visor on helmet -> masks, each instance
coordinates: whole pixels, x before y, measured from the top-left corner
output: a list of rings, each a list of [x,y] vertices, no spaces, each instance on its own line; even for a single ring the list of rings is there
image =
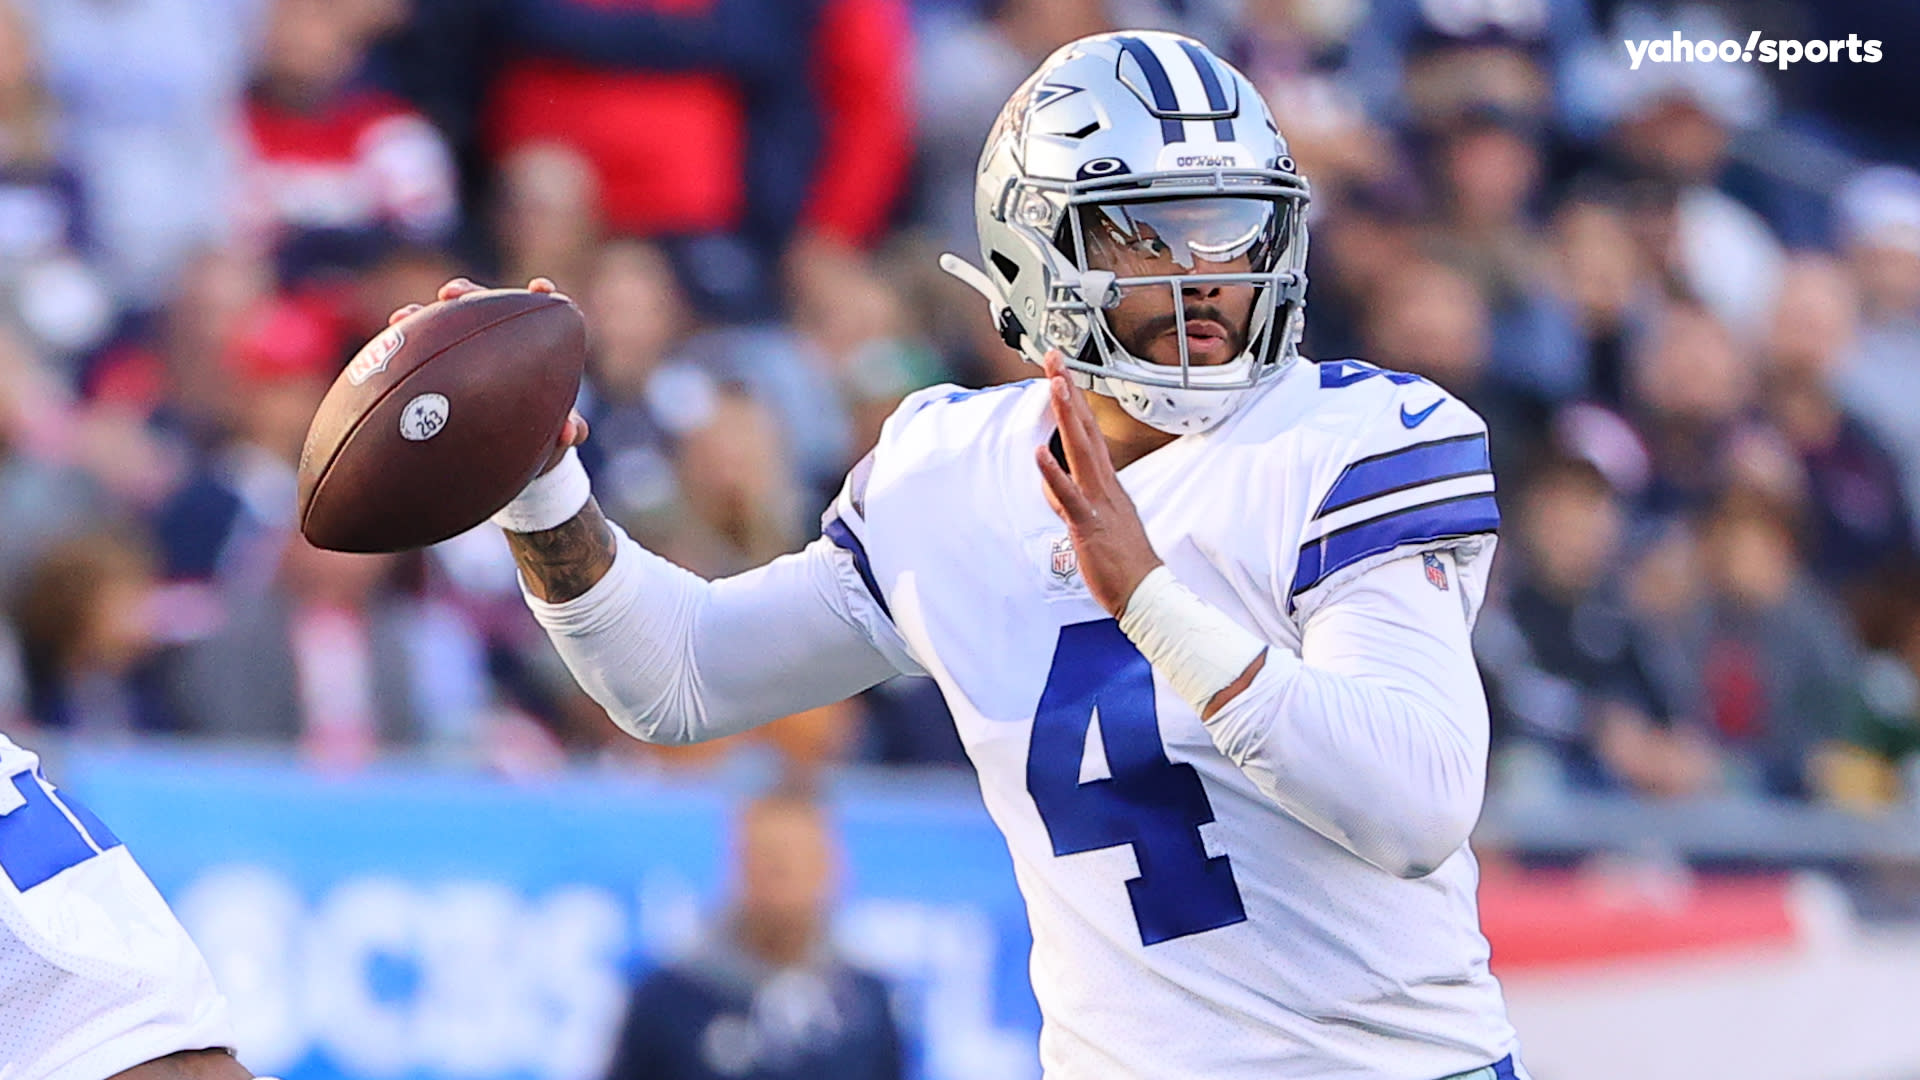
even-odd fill
[[[1271,199],[1238,196],[1190,198],[1081,204],[1077,209],[1076,249],[1068,250],[1082,269],[1112,271],[1122,283],[1133,277],[1161,277],[1173,271],[1168,261],[1185,273],[1266,273],[1272,271],[1287,243],[1292,218],[1285,207]]]

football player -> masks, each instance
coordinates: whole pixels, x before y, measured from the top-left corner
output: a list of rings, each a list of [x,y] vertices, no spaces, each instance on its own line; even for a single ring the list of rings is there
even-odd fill
[[[1032,926],[1031,980],[1045,1018],[1039,1051],[1048,1078],[1513,1078],[1516,1044],[1477,921],[1475,860],[1467,841],[1483,800],[1489,722],[1469,643],[1498,524],[1483,421],[1432,383],[1354,361],[1306,362],[1297,353],[1305,295],[1307,188],[1263,100],[1245,77],[1193,40],[1159,32],[1091,36],[1060,49],[1014,94],[987,139],[975,186],[982,266],[942,261],[981,292],[1005,341],[1044,369],[1036,379],[978,391],[936,386],[906,398],[825,514],[819,542],[739,576],[708,582],[642,549],[600,515],[572,450],[585,425],[570,421],[552,466],[494,520],[508,532],[529,603],[582,685],[636,738],[669,744],[709,739],[857,692],[897,673],[929,673],[943,691],[1010,853]]]
[[[0,734],[0,1079],[23,1080],[250,1080],[252,1074],[233,1059],[227,1000],[218,992],[202,955],[125,847],[102,821],[40,774],[38,757]]]

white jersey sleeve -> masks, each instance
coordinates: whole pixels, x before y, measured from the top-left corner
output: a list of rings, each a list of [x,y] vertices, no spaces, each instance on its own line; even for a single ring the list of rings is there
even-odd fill
[[[1299,655],[1271,647],[1264,668],[1249,686],[1205,722],[1218,747],[1291,815],[1366,860],[1403,877],[1428,874],[1465,844],[1484,798],[1488,712],[1469,643],[1499,525],[1485,424],[1470,408],[1422,379],[1343,360],[1321,368],[1322,387],[1354,382],[1352,397],[1364,401],[1326,452],[1313,460],[1307,525],[1302,532],[1287,604],[1300,631]]]
[[[233,1046],[226,1000],[217,990],[203,957],[139,866],[105,824],[39,775],[37,757],[0,735],[0,1074],[11,1080],[95,1080],[176,1052]]]
[[[1354,384],[1345,392],[1367,404],[1350,418],[1336,445],[1309,464],[1311,501],[1291,584],[1289,607],[1304,628],[1314,609],[1345,582],[1374,566],[1414,550],[1453,550],[1470,621],[1478,612],[1499,520],[1485,423],[1471,408],[1423,379],[1348,360],[1320,364],[1321,385],[1339,387],[1343,378]]]
[[[1299,657],[1272,647],[1262,669],[1248,686],[1204,722],[1217,747],[1290,815],[1373,865],[1402,877],[1423,877],[1464,847],[1482,808],[1488,741],[1487,706],[1472,655],[1468,622],[1452,552],[1428,552],[1390,560],[1349,579],[1307,621]]]
[[[886,638],[884,615],[874,612],[850,555],[823,537],[800,551],[733,577],[707,581],[646,550],[616,527],[617,553],[608,573],[581,597],[562,603],[548,603],[526,593],[526,600],[578,682],[624,731],[648,743],[685,744],[731,735],[795,712],[844,699],[913,666],[903,648]]]
[[[844,699],[897,674],[924,674],[896,629],[866,553],[865,497],[877,462],[887,458],[903,423],[929,399],[925,390],[908,398],[884,426],[879,445],[855,467],[822,519],[822,537],[804,549],[738,575],[709,582],[639,546],[615,526],[617,550],[610,572],[583,595],[563,603],[544,602],[526,591],[526,600],[576,679],[622,729],[645,742],[680,744],[727,736],[794,712]]]

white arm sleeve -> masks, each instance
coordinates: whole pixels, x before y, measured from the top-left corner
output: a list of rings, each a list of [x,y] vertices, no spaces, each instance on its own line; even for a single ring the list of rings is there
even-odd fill
[[[1450,587],[1444,591],[1428,580],[1420,553],[1373,566],[1342,586],[1313,613],[1304,629],[1301,657],[1270,647],[1264,667],[1249,685],[1205,722],[1215,744],[1285,811],[1366,861],[1404,878],[1430,874],[1464,845],[1479,815],[1484,794],[1488,737],[1488,709],[1470,648],[1468,608],[1452,553],[1437,553]]]
[[[792,713],[847,698],[898,673],[921,673],[885,616],[867,594],[849,554],[824,539],[753,570],[709,582],[641,547],[615,525],[618,552],[607,575],[576,600],[554,605],[526,593],[527,602],[577,680],[623,730],[646,742],[686,744],[733,734]]]

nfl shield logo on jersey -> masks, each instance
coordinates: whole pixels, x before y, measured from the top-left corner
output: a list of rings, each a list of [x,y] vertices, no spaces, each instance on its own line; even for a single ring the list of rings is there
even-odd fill
[[[1449,589],[1446,567],[1437,554],[1432,552],[1425,552],[1423,558],[1426,579],[1436,588],[1443,591]]]
[[[1077,571],[1077,555],[1073,547],[1071,537],[1063,535],[1053,540],[1051,546],[1051,572],[1059,581],[1064,582],[1071,578]]]

